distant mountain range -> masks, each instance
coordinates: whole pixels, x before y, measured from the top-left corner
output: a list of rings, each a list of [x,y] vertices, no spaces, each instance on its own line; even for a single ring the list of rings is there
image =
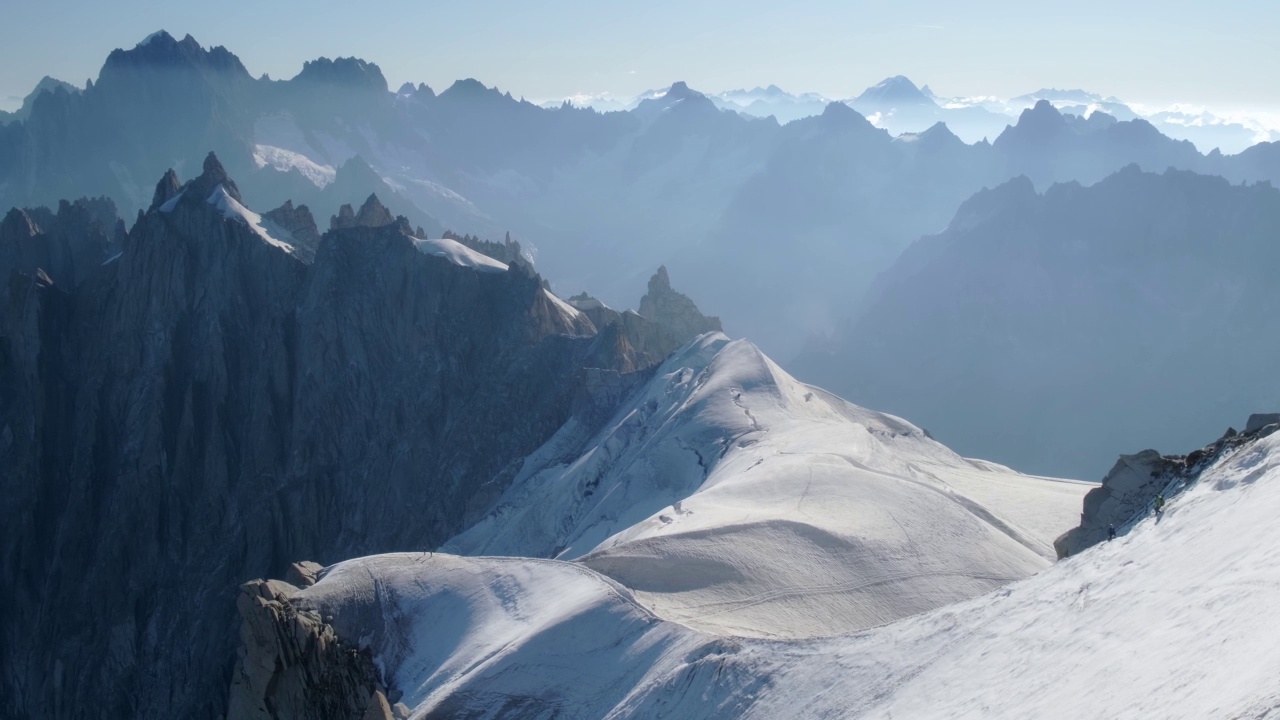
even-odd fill
[[[754,117],[775,117],[781,124],[819,114],[829,102],[844,102],[867,116],[873,123],[896,134],[922,131],[937,122],[945,122],[952,131],[969,143],[997,137],[1024,110],[1046,99],[1062,112],[1085,117],[1099,111],[1121,120],[1146,119],[1170,138],[1191,140],[1203,153],[1218,149],[1225,153],[1237,153],[1257,143],[1280,139],[1280,123],[1262,114],[1240,114],[1220,115],[1204,109],[1187,110],[1177,106],[1164,109],[1138,109],[1117,99],[1082,90],[1043,89],[1008,99],[989,97],[939,97],[926,86],[918,87],[905,76],[893,76],[867,89],[854,98],[830,98],[814,93],[791,94],[776,86],[707,94],[720,107]],[[631,110],[642,100],[663,94],[663,90],[652,90],[633,98],[621,98],[614,95],[580,95],[544,103],[548,108],[568,102],[575,107],[590,107],[603,112]]]
[[[27,119],[0,125],[0,206],[52,205],[64,197],[108,197],[127,218],[152,205],[152,179],[171,167],[184,174],[215,149],[250,207],[273,208],[290,200],[324,219],[375,194],[414,229],[436,238],[446,229],[495,241],[509,234],[552,287],[567,295],[585,290],[608,305],[621,306],[644,292],[651,269],[663,264],[679,277],[695,278],[686,291],[701,307],[721,318],[728,334],[747,337],[788,366],[816,338],[839,336],[868,309],[868,290],[915,240],[944,231],[974,194],[1024,175],[1038,192],[1060,183],[1094,184],[1131,164],[1157,174],[1172,168],[1219,176],[1233,183],[1280,180],[1280,143],[1259,143],[1237,154],[1200,153],[1192,143],[1165,136],[1148,119],[1064,113],[1053,103],[1111,102],[1079,91],[1046,91],[989,142],[965,143],[937,113],[991,113],[977,104],[957,108],[901,77],[888,79],[849,103],[827,102],[820,113],[785,123],[722,109],[726,98],[710,97],[681,82],[643,97],[630,111],[605,113],[566,105],[544,108],[468,78],[438,92],[420,83],[391,90],[377,65],[357,58],[317,59],[289,80],[252,77],[232,52],[158,32],[136,47],[110,53],[97,80],[78,93],[59,86],[35,96]],[[895,135],[873,123],[886,116],[913,114],[925,129]],[[772,87],[728,94],[739,102],[773,102],[787,95]],[[1011,462],[1023,456],[991,451],[994,458]],[[824,382],[844,390],[848,379]]]
[[[961,451],[978,457],[993,456],[1033,473],[1095,477],[1105,471],[1109,456],[1128,447],[1189,446],[1222,431],[1220,418],[1241,417],[1257,406],[1280,407],[1280,390],[1273,381],[1274,360],[1280,353],[1280,289],[1271,272],[1280,262],[1280,191],[1267,182],[1246,186],[1183,171],[1145,173],[1133,165],[1087,188],[1075,182],[1054,185],[1040,194],[1025,177],[977,194],[963,205],[945,232],[916,241],[878,280],[865,305],[829,344],[816,348],[794,363],[799,374],[856,401],[912,418]]]
[[[941,230],[968,196],[1024,173],[1040,187],[1059,181],[1094,182],[1132,162],[1155,172],[1173,166],[1243,180],[1280,178],[1280,152],[1267,142],[1236,155],[1200,154],[1192,144],[1167,137],[1146,120],[1064,114],[1047,99],[1001,122],[993,141],[966,144],[951,128],[993,114],[982,106],[950,107],[902,77],[886,80],[847,104],[798,95],[809,116],[786,123],[722,109],[730,102],[762,107],[795,100],[775,87],[708,96],[680,83],[645,96],[629,111],[604,113],[561,105],[548,110],[468,78],[438,93],[423,84],[390,89],[377,64],[354,58],[317,59],[288,81],[252,77],[232,52],[160,32],[133,48],[111,53],[96,80],[77,93],[58,86],[33,98],[27,118],[0,126],[0,206],[33,206],[84,195],[111,197],[126,215],[150,204],[149,181],[169,168],[196,168],[209,148],[216,151],[254,205],[271,208],[290,198],[324,217],[374,194],[431,235],[449,229],[495,239],[511,232],[553,285],[568,293],[584,290],[617,305],[643,291],[648,269],[661,264],[701,281],[690,291],[701,304],[723,317],[728,331],[749,336],[778,357],[790,358],[813,333],[829,332],[853,309],[873,279],[916,237]],[[875,124],[909,119],[918,131],[895,136]],[[1077,102],[1090,97],[1055,93],[1057,102]]]

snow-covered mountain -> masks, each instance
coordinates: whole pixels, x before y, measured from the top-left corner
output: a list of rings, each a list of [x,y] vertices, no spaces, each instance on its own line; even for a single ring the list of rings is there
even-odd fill
[[[997,465],[959,457],[902,419],[871,412],[794,380],[749,344],[709,332],[672,356],[595,432],[571,422],[523,462],[489,514],[436,551],[353,560],[328,570],[319,584],[294,596],[290,606],[329,619],[339,638],[368,647],[393,697],[419,713],[501,715],[505,712],[591,717],[652,712],[628,706],[664,684],[674,659],[707,671],[753,638],[794,641],[861,631],[982,594],[1050,567],[1053,538],[1075,525],[1087,483],[1023,476]],[[272,642],[249,632],[244,667],[232,689],[233,707],[271,707],[288,701],[273,690],[295,661],[270,658]],[[750,705],[751,693],[693,699],[701,717],[709,700],[727,717]],[[261,609],[288,588],[277,584],[241,610],[256,627]]]
[[[711,633],[668,618],[639,592],[577,563],[530,559],[418,554],[378,556],[345,562],[323,571],[319,583],[301,590],[277,583],[271,589],[282,606],[330,619],[337,636],[366,647],[380,674],[376,681],[402,716],[460,715],[480,718],[520,716],[723,718],[826,717],[1268,717],[1280,707],[1280,647],[1267,622],[1280,581],[1272,555],[1280,541],[1273,518],[1280,508],[1280,428],[1273,424],[1214,458],[1158,517],[1144,516],[1117,538],[991,593],[857,633],[806,639],[757,639]],[[715,616],[718,606],[699,607],[702,616]],[[691,578],[715,580],[714,572]]]
[[[853,406],[819,389],[795,381],[749,343],[710,333],[667,360],[653,381],[630,399],[600,431],[587,437],[571,423],[528,459],[490,514],[441,548],[466,555],[511,555],[575,559],[634,590],[637,598],[666,618],[720,633],[772,637],[811,636],[866,628],[976,594],[1044,568],[1053,556],[1052,539],[1075,523],[1080,499],[1088,484],[1024,477],[1000,466],[960,458],[907,422]]]

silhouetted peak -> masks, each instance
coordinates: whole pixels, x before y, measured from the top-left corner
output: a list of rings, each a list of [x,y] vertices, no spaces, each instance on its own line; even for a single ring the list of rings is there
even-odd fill
[[[11,208],[0,224],[0,239],[7,244],[17,239],[24,239],[34,237],[40,233],[39,227],[25,210],[18,208]]]
[[[318,228],[312,214],[306,205],[294,206],[291,200],[286,200],[283,205],[276,209],[262,214],[263,217],[275,223],[289,232],[293,239],[294,248],[305,261],[309,261],[318,246],[320,239]]]
[[[830,129],[867,129],[880,132],[885,132],[877,128],[862,114],[844,102],[831,101],[824,109],[819,119],[821,126]]]
[[[231,182],[224,167],[212,150],[206,156],[203,162],[201,176],[197,179],[213,185],[227,183]]]
[[[181,184],[175,171],[170,167],[156,185],[149,211],[156,210],[159,208],[180,192]]]
[[[837,101],[832,101],[826,105],[821,116],[832,118],[852,118],[855,116],[862,117],[861,114],[845,103]]]
[[[312,61],[305,62],[302,71],[290,82],[322,84],[384,92],[388,92],[388,84],[378,65],[355,57],[341,57],[331,60],[325,56]]]
[[[67,93],[74,96],[81,92],[79,88],[67,82],[48,76],[44,76],[30,93],[24,97],[23,102],[19,109],[10,114],[13,120],[26,120],[31,114],[36,103],[42,95],[47,94]]]
[[[676,81],[670,87],[667,92],[665,97],[672,99],[684,99],[693,96],[698,96],[702,94],[691,90],[684,81]]]
[[[665,265],[661,265],[648,282],[648,289],[649,293],[662,292],[671,291],[671,286],[668,272]]]
[[[937,148],[954,145],[964,145],[963,141],[951,131],[945,122],[940,121],[935,123],[924,131],[914,135],[914,141],[926,147]],[[905,134],[904,138],[912,136]]]
[[[182,202],[204,202],[208,200],[221,185],[228,196],[238,202],[242,202],[242,198],[237,186],[229,176],[215,154],[211,150],[203,162],[202,174],[184,185],[179,190],[183,196]],[[156,193],[153,197],[153,206],[158,208],[154,201],[163,195],[166,201],[178,193],[170,194],[172,183],[177,181],[176,175],[170,169],[157,185]]]
[[[163,29],[150,35],[130,50],[116,49],[110,53],[99,75],[99,85],[117,75],[125,75],[134,70],[146,68],[157,69],[201,68],[221,73],[229,73],[247,80],[251,78],[239,58],[222,46],[212,47],[206,50],[189,34],[179,41]]]
[[[674,335],[677,346],[705,332],[722,330],[719,318],[704,316],[689,297],[672,289],[666,267],[661,265],[648,282],[648,291],[641,299],[638,309],[639,314],[663,325]]]
[[[1022,112],[1014,128],[1021,134],[1029,134],[1039,137],[1047,136],[1067,126],[1067,119],[1047,100],[1041,99],[1033,107]]]
[[[331,217],[330,224],[330,229],[334,230],[350,228],[356,226],[354,210],[350,204],[343,204],[340,207],[337,215]]]
[[[376,194],[371,194],[366,200],[357,214],[356,221],[358,225],[369,227],[380,227],[395,222],[395,218],[385,206],[381,203]]]
[[[33,91],[26,98],[31,99],[40,94],[46,92],[54,92],[61,89],[71,93],[78,93],[80,90],[70,83],[45,75],[37,84]]]
[[[411,95],[417,91],[412,82],[404,82],[397,92],[397,94],[402,96]]]
[[[1087,123],[1091,126],[1099,128],[1106,127],[1116,124],[1118,120],[1115,116],[1099,110],[1091,113],[1087,119]]]
[[[467,78],[456,81],[439,96],[443,98],[460,99],[467,99],[480,97],[493,96],[501,97],[501,93],[495,88],[489,88],[479,81],[473,78]]]
[[[934,104],[931,98],[923,93],[914,83],[904,76],[899,75],[886,79],[867,89],[855,100],[855,104],[874,106],[926,105]]]
[[[331,217],[330,228],[334,230],[361,227],[376,228],[397,223],[397,219],[381,202],[375,194],[371,194],[357,212],[352,210],[351,204],[344,204],[340,209],[338,215]],[[407,228],[407,220],[402,224]]]
[[[1049,100],[1039,99],[1032,108],[1023,111],[1020,117],[1020,122],[1026,118],[1061,118],[1062,114],[1057,110]]]
[[[381,178],[362,156],[357,154],[351,157],[336,170],[335,183],[340,183],[345,186],[372,184],[376,187],[381,186],[382,182]]]

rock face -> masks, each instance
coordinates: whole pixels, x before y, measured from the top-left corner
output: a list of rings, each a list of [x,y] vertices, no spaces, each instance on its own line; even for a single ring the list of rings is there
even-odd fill
[[[625,356],[635,356],[643,366],[655,365],[684,344],[703,333],[721,330],[719,318],[705,316],[687,296],[672,289],[666,268],[661,266],[649,282],[649,291],[641,298],[639,313],[629,310],[618,312],[585,293],[570,298],[569,303],[588,316],[598,329],[612,328],[615,341]]]
[[[1176,475],[1180,477],[1186,466],[1172,458],[1165,458],[1157,451],[1149,449],[1136,454],[1122,456],[1104,479],[1101,486],[1089,492],[1085,498],[1080,526],[1069,531],[1055,541],[1055,549],[1060,558],[1075,554],[1108,538],[1109,527],[1114,525],[1118,530],[1132,518],[1146,511],[1149,505]]]
[[[299,252],[299,257],[305,261],[309,262],[313,260],[320,241],[320,234],[314,218],[309,208],[305,204],[295,207],[292,201],[287,201],[280,207],[263,214],[263,217],[275,223],[290,233],[294,241],[293,245]]]
[[[1054,543],[1059,559],[1076,554],[1107,539],[1110,527],[1114,526],[1119,534],[1123,534],[1134,520],[1152,511],[1154,498],[1163,492],[1168,499],[1192,484],[1224,451],[1266,436],[1280,429],[1280,414],[1255,414],[1250,417],[1243,434],[1230,428],[1219,440],[1184,456],[1163,456],[1156,450],[1148,449],[1134,455],[1122,455],[1100,485],[1085,496],[1080,525],[1059,537]]]
[[[110,242],[100,228],[65,237],[96,247],[93,262],[65,264],[17,251],[10,238],[52,246],[62,241],[44,228],[96,216],[92,203],[9,215],[0,260],[7,267],[0,310],[0,557],[6,611],[0,623],[0,716],[25,718],[160,717],[216,718],[225,712],[234,656],[236,588],[249,577],[284,577],[297,557],[325,562],[390,550],[431,548],[461,530],[467,513],[485,509],[486,485],[501,488],[513,464],[544,443],[588,398],[610,398],[590,377],[604,373],[622,377],[644,367],[644,359],[545,293],[540,277],[522,269],[484,273],[417,250],[400,223],[346,227],[325,233],[310,265],[263,237],[240,217],[225,215],[200,195],[217,184],[234,188],[214,157],[201,176],[180,187],[181,199],[145,214],[119,241],[118,257],[96,260]],[[301,669],[332,656],[322,628],[303,618],[296,645],[256,635]],[[269,598],[260,589],[250,611],[288,617],[278,587]],[[290,577],[303,584],[316,568],[299,566]],[[302,688],[316,679],[301,671],[288,687]],[[157,196],[173,199],[171,182]]]
[[[33,276],[37,268],[43,270],[53,283],[66,290],[73,289],[87,278],[118,248],[124,237],[123,223],[117,218],[114,204],[106,198],[93,199],[83,198],[72,203],[60,202],[56,215],[45,208],[11,209],[0,223],[0,283],[7,283],[11,271]]]
[[[666,266],[661,266],[648,282],[648,291],[641,300],[638,310],[639,314],[652,320],[675,335],[685,337],[693,337],[706,332],[722,330],[719,318],[704,316],[689,297],[672,289]]]
[[[343,205],[340,209],[338,215],[331,218],[330,229],[347,229],[355,227],[364,227],[373,228],[380,227],[394,223],[396,220],[389,211],[379,200],[375,194],[371,194],[366,200],[358,212],[353,211],[350,205]]]
[[[1266,428],[1280,424],[1280,413],[1265,413],[1261,414],[1254,414],[1250,416],[1246,424],[1245,433],[1255,433],[1266,430]]]
[[[241,646],[232,680],[227,709],[228,720],[255,720],[314,717],[319,718],[390,719],[391,713],[378,672],[368,654],[341,641],[332,628],[314,611],[297,609],[289,601],[299,588],[276,580],[255,580],[241,586],[236,605],[242,620],[240,635]]]

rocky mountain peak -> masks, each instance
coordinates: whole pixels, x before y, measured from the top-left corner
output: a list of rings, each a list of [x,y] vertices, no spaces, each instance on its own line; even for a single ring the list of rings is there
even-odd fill
[[[705,332],[722,330],[721,324],[718,318],[703,315],[689,297],[673,289],[666,267],[661,265],[648,282],[648,291],[641,299],[638,310],[639,314],[662,325],[670,328],[676,335],[688,338],[694,337]]]
[[[149,211],[153,211],[158,209],[181,191],[181,184],[175,171],[171,167],[156,185]]]
[[[900,75],[888,78],[867,89],[855,100],[856,104],[872,106],[934,105],[933,100],[925,94],[911,81],[906,77]]]
[[[336,230],[357,227],[377,228],[397,223],[397,218],[381,203],[376,194],[371,194],[357,212],[353,210],[350,204],[345,204],[340,207],[338,215],[330,217],[330,230]]]
[[[191,197],[204,201],[215,191],[218,185],[222,185],[229,196],[239,202],[243,202],[238,188],[214,153],[210,150],[203,163],[202,174],[187,184],[184,189]]]
[[[496,88],[489,88],[475,78],[465,78],[456,81],[442,93],[441,97],[447,97],[453,99],[465,99],[481,97],[492,95],[496,96],[500,95]]]
[[[958,147],[964,145],[963,141],[951,131],[945,122],[939,121],[924,131],[918,134],[918,141],[929,147]]]
[[[668,272],[665,265],[659,267],[648,283],[648,289],[650,294],[659,293],[666,293],[672,291]]]
[[[681,99],[700,94],[690,89],[685,81],[675,81],[670,87],[666,96],[672,99]]]
[[[316,83],[345,86],[382,92],[389,92],[388,84],[380,68],[377,64],[353,57],[330,59],[325,56],[312,61],[305,62],[302,71],[291,81],[295,83]]]
[[[61,201],[56,211],[43,207],[10,210],[0,222],[0,287],[6,287],[11,273],[16,270],[33,278],[43,274],[49,280],[48,284],[67,289],[74,288],[101,265],[108,252],[120,245],[124,232],[113,203],[105,198],[83,198],[74,202]]]
[[[1040,127],[1044,128],[1061,126],[1064,122],[1064,116],[1047,100],[1041,99],[1031,108],[1023,111],[1019,117],[1018,126]]]
[[[13,208],[5,215],[4,219],[0,224],[0,242],[9,245],[19,239],[25,239],[34,237],[40,232],[39,228],[27,212],[19,208]]]
[[[395,218],[388,209],[381,203],[376,194],[371,194],[361,207],[356,217],[356,225],[367,227],[380,227],[394,223]]]
[[[190,33],[181,40],[177,40],[166,31],[162,30],[152,34],[129,50],[117,49],[110,53],[100,73],[99,84],[104,80],[113,81],[141,69],[195,69],[231,74],[242,79],[250,79],[248,72],[237,56],[221,46],[205,49]]]
[[[320,241],[320,234],[313,215],[307,205],[295,206],[291,200],[286,200],[282,206],[262,214],[264,218],[273,222],[289,232],[293,239],[292,243],[298,256],[306,262],[310,262],[313,258]]]

